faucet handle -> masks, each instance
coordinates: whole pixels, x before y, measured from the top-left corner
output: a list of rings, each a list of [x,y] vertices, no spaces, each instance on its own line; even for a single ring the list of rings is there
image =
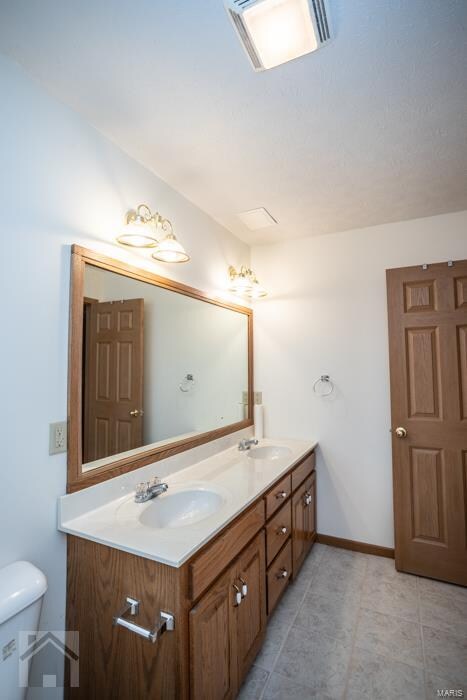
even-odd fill
[[[136,486],[136,494],[135,492],[136,497],[143,496],[147,493],[149,484],[149,482],[139,482]]]
[[[159,485],[161,482],[160,478],[157,476],[153,476],[148,483],[149,488]]]

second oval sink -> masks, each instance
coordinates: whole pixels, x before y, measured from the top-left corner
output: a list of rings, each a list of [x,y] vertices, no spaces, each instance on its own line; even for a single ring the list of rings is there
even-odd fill
[[[253,448],[248,452],[248,457],[253,459],[270,460],[275,460],[287,457],[292,453],[291,449],[287,447],[283,446],[261,446],[263,447]]]

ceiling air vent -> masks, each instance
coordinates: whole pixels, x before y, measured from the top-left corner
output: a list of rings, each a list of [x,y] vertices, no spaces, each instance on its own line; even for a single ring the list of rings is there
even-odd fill
[[[330,40],[331,36],[329,20],[325,0],[225,0],[226,9],[255,70],[263,71],[304,55],[320,48]]]

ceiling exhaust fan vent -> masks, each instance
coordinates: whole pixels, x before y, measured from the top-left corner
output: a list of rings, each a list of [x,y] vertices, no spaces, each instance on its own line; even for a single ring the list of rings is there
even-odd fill
[[[240,38],[249,57],[256,71],[264,70],[262,64],[254,48],[254,46],[242,21],[241,16],[229,8],[228,10],[234,25]],[[235,2],[241,2],[244,4],[249,2],[249,0],[235,0]]]
[[[330,22],[325,0],[225,0],[225,6],[242,44],[255,70],[262,71],[276,66],[316,50],[328,43],[331,38]],[[283,27],[288,27],[289,34],[286,41],[279,41],[284,36]]]

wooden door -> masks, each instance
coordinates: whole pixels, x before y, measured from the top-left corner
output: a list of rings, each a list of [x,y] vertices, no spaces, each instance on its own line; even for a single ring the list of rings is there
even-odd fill
[[[396,567],[400,570],[467,585],[467,523],[466,510],[467,476],[467,261],[458,261],[450,265],[446,263],[397,269],[387,271],[390,359]]]
[[[85,355],[83,418],[83,462],[89,462],[138,447],[143,444],[143,319],[144,299],[134,299],[124,301],[92,303],[88,305],[85,317],[87,321]]]
[[[234,572],[232,568],[212,586],[190,613],[190,664],[191,674],[190,678],[191,696],[193,700],[230,700],[236,696],[237,682],[236,651],[235,621],[234,616],[237,608],[235,607]]]
[[[236,609],[237,663],[238,673],[238,683],[241,684],[263,643],[266,625],[265,558],[265,539],[264,532],[261,532],[239,558],[236,567],[236,585],[240,588],[246,586],[246,592],[240,605]]]

